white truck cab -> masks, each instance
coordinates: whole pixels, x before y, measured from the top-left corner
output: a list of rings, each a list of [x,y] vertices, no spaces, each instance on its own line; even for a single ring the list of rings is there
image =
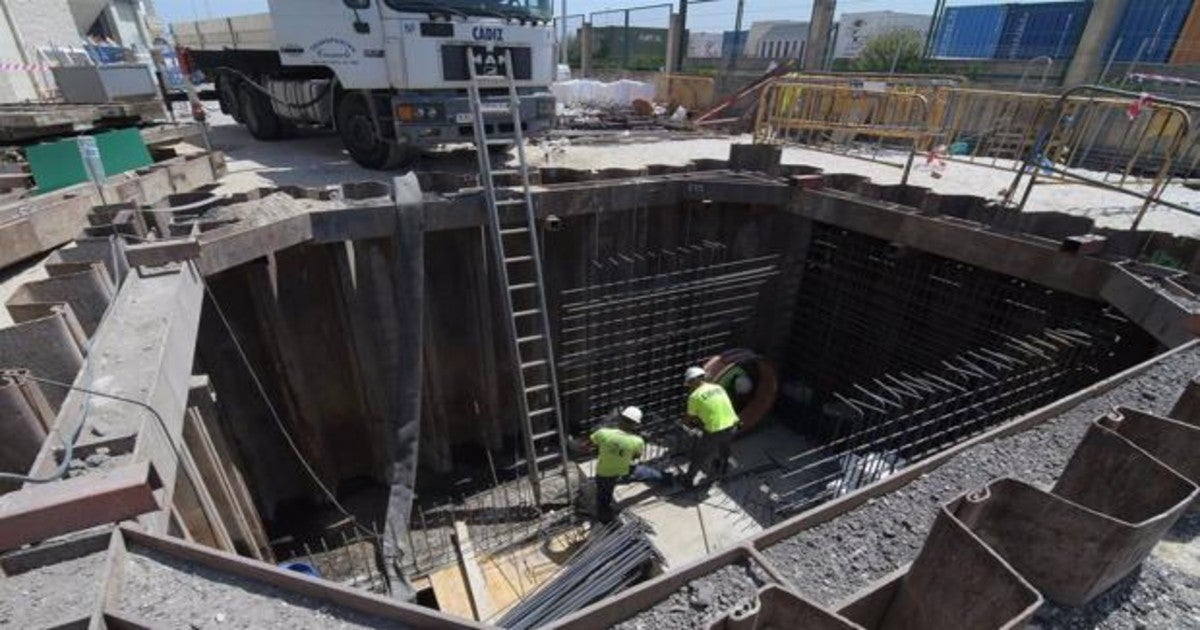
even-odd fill
[[[466,89],[469,83],[468,62],[473,63],[477,74],[506,76],[508,59],[521,102],[521,124],[526,135],[549,128],[554,116],[554,100],[548,89],[555,76],[555,49],[550,0],[269,0],[270,13],[171,25],[177,41],[195,69],[202,70],[214,80],[223,111],[236,117],[259,139],[283,138],[295,124],[336,127],[350,155],[369,168],[388,168],[409,161],[419,147],[470,140],[473,136]],[[484,107],[488,136],[502,138],[513,133],[505,89],[485,88],[485,100],[494,100],[496,107]]]

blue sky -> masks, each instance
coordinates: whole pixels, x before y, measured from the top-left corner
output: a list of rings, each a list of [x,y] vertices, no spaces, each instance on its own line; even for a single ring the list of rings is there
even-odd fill
[[[266,0],[155,0],[159,11],[168,22],[210,16],[217,17],[266,11]],[[744,23],[747,27],[756,20],[807,20],[811,11],[811,2],[804,0],[745,0],[745,12]],[[689,28],[694,31],[720,31],[733,29],[736,0],[713,0],[704,4],[689,4]],[[918,13],[932,13],[935,0],[840,0],[837,4],[838,13],[884,10]],[[663,3],[668,0],[568,0],[567,14],[587,13],[606,9],[634,7]],[[642,10],[631,14],[631,23],[646,26],[666,26],[666,8]],[[616,23],[618,17],[614,15],[596,19],[595,24]],[[988,4],[987,0],[952,1],[948,4]],[[556,13],[562,0],[554,0]]]

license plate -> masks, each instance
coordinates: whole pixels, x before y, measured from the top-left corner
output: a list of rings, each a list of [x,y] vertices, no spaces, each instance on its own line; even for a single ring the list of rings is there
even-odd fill
[[[480,109],[481,113],[486,116],[501,114],[507,114],[509,111],[507,103],[483,103]],[[455,116],[455,122],[458,124],[468,124],[473,123],[471,113],[457,113]]]

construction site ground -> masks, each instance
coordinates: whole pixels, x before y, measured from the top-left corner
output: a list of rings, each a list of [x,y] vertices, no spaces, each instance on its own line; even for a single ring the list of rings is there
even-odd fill
[[[365,169],[352,162],[335,133],[301,129],[295,137],[276,142],[259,142],[229,117],[217,111],[210,114],[212,148],[227,152],[229,173],[219,190],[235,193],[259,187],[286,185],[318,186],[368,180],[386,181],[396,174]],[[557,140],[529,146],[527,153],[530,165],[583,169],[636,168],[652,164],[684,164],[694,159],[728,159],[730,145],[752,141],[749,135],[692,137],[681,131],[677,140],[665,132],[609,131],[611,142],[600,142],[600,134],[593,134],[584,142]],[[1047,183],[1036,186],[1026,207],[1032,211],[1059,211],[1092,218],[1101,227],[1129,228],[1143,202],[1135,197],[1080,184]],[[979,164],[949,162],[938,178],[924,156],[918,156],[909,182],[945,194],[979,195],[998,198],[1001,191],[1013,184],[1014,172]],[[852,173],[865,176],[880,184],[899,184],[905,153],[862,151],[856,157],[787,146],[783,152],[783,164],[811,164],[831,173]],[[467,144],[426,151],[413,166],[413,170],[470,173],[478,171],[473,151]],[[1200,236],[1200,217],[1168,209],[1150,209],[1141,227],[1191,236]],[[1200,192],[1173,182],[1164,194],[1164,199],[1200,209]]]

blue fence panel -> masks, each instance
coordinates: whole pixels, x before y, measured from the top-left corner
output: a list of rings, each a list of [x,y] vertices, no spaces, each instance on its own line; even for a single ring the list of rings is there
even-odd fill
[[[1001,4],[997,5],[946,7],[935,41],[934,56],[944,58],[993,58],[998,46],[1010,5]]]
[[[1192,4],[1192,0],[1129,0],[1118,27],[1106,49],[1106,60],[1116,47],[1115,61],[1135,61],[1157,63],[1167,62]]]
[[[1011,5],[1007,14],[995,55],[996,59],[1030,59],[1047,56],[1057,60],[1072,57],[1090,13],[1092,5],[1091,1],[1075,1]]]

